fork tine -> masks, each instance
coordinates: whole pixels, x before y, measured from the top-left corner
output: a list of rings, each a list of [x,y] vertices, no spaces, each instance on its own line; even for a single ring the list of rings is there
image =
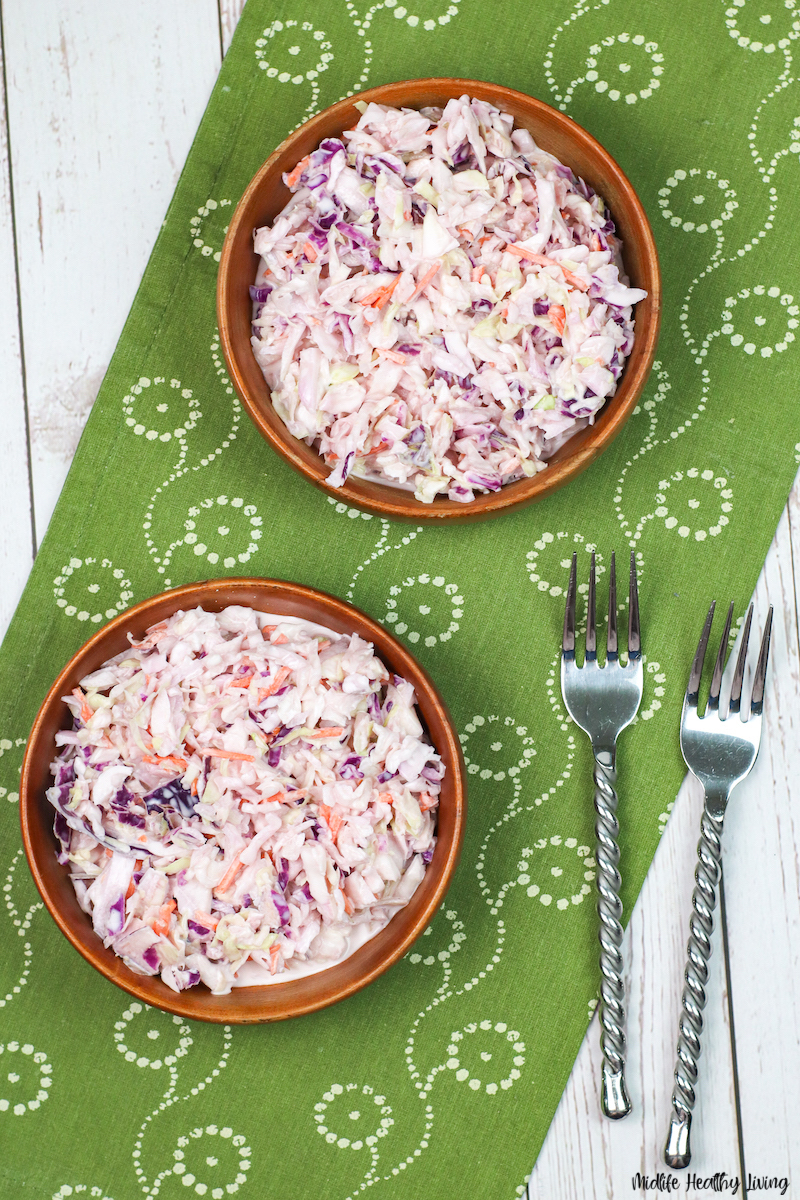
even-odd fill
[[[747,614],[740,649],[732,684],[729,708],[729,713],[736,713],[740,712],[741,697],[746,661],[747,651],[750,631],[753,611],[753,606],[751,602]]]
[[[562,654],[574,654],[575,646],[575,624],[577,553],[573,552],[567,595],[562,642]]]
[[[716,661],[712,678],[708,704],[711,709],[718,709],[720,692],[728,641],[734,608],[734,604],[732,601],[729,607]]]
[[[638,592],[635,551],[631,551],[631,556],[629,594],[628,650],[628,659],[640,655],[641,647]]]
[[[586,649],[586,660],[596,659],[596,558],[594,550],[591,557],[590,579],[587,606]]]
[[[703,629],[692,666],[686,693],[686,699],[689,704],[697,705],[698,695],[704,660],[712,623],[716,602],[712,601]]]
[[[618,655],[617,610],[615,555],[612,551],[611,558],[609,588],[608,611],[607,654],[607,659],[616,659]]]
[[[762,712],[765,681],[770,647],[770,639],[773,614],[773,608],[770,606],[761,644],[760,651],[753,684],[751,699],[751,712],[756,715]]]

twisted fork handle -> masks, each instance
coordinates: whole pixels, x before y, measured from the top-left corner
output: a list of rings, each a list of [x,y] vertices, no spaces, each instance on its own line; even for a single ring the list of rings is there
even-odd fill
[[[711,812],[707,801],[703,812],[698,850],[698,864],[695,875],[696,883],[692,897],[693,912],[691,917],[682,1005],[672,1099],[672,1112],[664,1158],[667,1165],[678,1169],[687,1167],[691,1159],[690,1137],[692,1113],[695,1103],[695,1087],[698,1075],[698,1062],[701,1051],[700,1038],[702,1031],[713,925],[721,867],[721,839],[725,805],[715,805],[717,812]]]
[[[615,749],[593,748],[595,764],[594,771],[597,849],[596,853],[600,952],[601,986],[600,1019],[601,1024],[602,1072],[602,1110],[607,1117],[618,1120],[632,1111],[624,1079],[625,1057],[625,991],[622,975],[623,963],[621,951],[623,932],[621,921],[622,905],[619,895],[621,879],[618,867],[620,855],[618,843],[619,827],[616,814],[618,799],[614,786],[616,780]]]

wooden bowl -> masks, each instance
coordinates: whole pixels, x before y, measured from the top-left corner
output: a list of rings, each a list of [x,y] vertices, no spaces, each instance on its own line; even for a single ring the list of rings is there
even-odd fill
[[[223,247],[218,276],[217,305],[221,340],[231,379],[251,419],[274,450],[308,480],[338,500],[387,518],[431,523],[464,522],[489,517],[541,499],[583,471],[619,433],[643,390],[655,353],[661,310],[661,279],[655,245],[649,222],[630,182],[615,161],[591,135],[565,115],[538,100],[502,86],[466,79],[433,78],[386,84],[338,102],[301,126],[277,148],[252,180],[234,212]],[[594,421],[557,451],[544,471],[463,504],[437,496],[431,505],[417,501],[411,493],[394,487],[349,477],[341,488],[332,488],[325,482],[330,470],[316,451],[292,436],[271,405],[270,393],[250,344],[252,308],[248,288],[255,281],[259,258],[253,251],[253,230],[272,222],[291,197],[281,178],[326,137],[338,136],[361,117],[354,100],[411,108],[441,105],[465,93],[494,105],[514,116],[516,125],[528,129],[538,144],[570,167],[605,199],[623,242],[623,259],[631,284],[649,293],[635,308],[636,338],[615,394]]]
[[[427,673],[391,634],[359,610],[330,595],[297,584],[267,579],[243,578],[192,584],[147,599],[109,622],[76,653],[53,684],[35,720],[23,762],[20,791],[22,837],[30,868],[41,896],[60,929],[82,956],[108,979],[141,1001],[184,1017],[222,1023],[250,1023],[274,1021],[309,1013],[337,1002],[366,986],[401,958],[428,925],[445,894],[458,861],[464,829],[466,806],[464,767],[460,745],[444,703]],[[180,610],[200,606],[215,613],[232,604],[307,619],[345,633],[355,632],[373,644],[387,668],[411,681],[416,691],[418,711],[432,743],[446,766],[440,801],[436,848],[423,880],[407,906],[396,913],[385,928],[342,963],[301,979],[259,987],[236,988],[226,996],[215,996],[203,984],[176,994],[160,978],[137,975],[94,933],[90,917],[80,909],[68,871],[56,861],[57,845],[53,829],[54,811],[45,794],[52,781],[49,765],[56,755],[55,733],[71,725],[71,714],[61,697],[71,692],[81,678],[127,647],[129,631],[139,640],[148,627]]]

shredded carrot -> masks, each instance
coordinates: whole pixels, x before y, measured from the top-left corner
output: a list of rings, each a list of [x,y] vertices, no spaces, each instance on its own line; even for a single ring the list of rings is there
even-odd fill
[[[312,731],[308,735],[309,738],[314,739],[337,736],[340,736],[344,731],[344,727],[329,727]]]
[[[310,160],[310,154],[299,161],[294,169],[287,175],[285,180],[286,184],[289,188],[293,188],[299,180],[305,168],[308,164]]]
[[[198,793],[198,786],[197,779],[192,781],[191,788],[191,794],[197,797]]]
[[[81,704],[80,715],[80,719],[86,724],[93,715],[94,711],[88,703],[84,694],[80,688],[76,687],[72,693],[73,697]]]
[[[392,350],[380,349],[379,354],[384,356],[394,362],[400,364],[404,364],[406,361],[406,356],[403,354]]]
[[[561,335],[564,329],[566,315],[564,307],[560,305],[552,305],[548,310],[547,315],[552,322],[557,332]]]
[[[169,931],[171,914],[177,907],[175,899],[170,899],[168,902],[161,906],[156,917],[150,922],[152,930],[161,936],[166,936]]]
[[[200,751],[201,757],[214,757],[231,760],[253,762],[255,761],[255,756],[247,754],[242,752],[230,751],[222,749],[207,749]]]
[[[307,795],[308,789],[297,789],[290,792],[283,792],[279,794],[281,799],[287,801],[295,801],[303,798]],[[276,799],[279,797],[275,796],[270,799]]]
[[[542,266],[556,266],[561,270],[567,283],[579,290],[585,292],[589,290],[589,283],[579,277],[555,260],[547,256],[535,253],[524,247],[513,244],[507,244],[505,248],[508,252]]]
[[[126,901],[134,894],[136,886],[132,877],[125,897]],[[134,873],[141,870],[144,860],[136,859],[134,865]]]
[[[254,676],[256,665],[249,657],[242,658],[242,665],[250,669],[250,674],[239,678],[229,684],[229,688],[247,688]]]
[[[409,299],[408,303],[414,300],[418,295],[422,293],[441,268],[442,264],[441,261],[437,261],[426,273],[418,283],[414,292]]]
[[[224,893],[229,889],[240,872],[244,868],[244,864],[241,863],[239,854],[237,854],[220,881],[213,890],[217,893]]]
[[[593,233],[591,241],[591,249],[596,252],[602,251],[602,246],[598,233]]]
[[[258,702],[260,703],[265,699],[277,692],[291,673],[292,668],[283,666],[278,671],[273,682],[266,687],[258,690]]]
[[[343,823],[343,818],[328,806],[320,802],[318,807],[325,820],[329,827],[334,842]]]
[[[344,903],[345,911],[348,915],[352,915],[355,910],[353,903],[349,896],[345,892],[344,897]]]
[[[391,792],[385,791],[378,794],[378,800],[392,805],[394,798]]]
[[[173,766],[184,772],[188,769],[188,763],[184,758],[172,755],[166,756],[143,755],[143,762],[155,765],[164,766]]]
[[[483,272],[483,268],[479,265],[472,267],[470,277],[472,282],[479,282],[481,278]]]
[[[254,678],[253,674],[242,677],[236,681],[232,682],[228,685],[230,689],[247,689]]]
[[[214,917],[210,914],[200,910],[196,910],[193,919],[196,923],[215,930],[219,922],[219,918]]]
[[[580,291],[588,292],[590,284],[566,268],[561,263],[559,265],[568,284]]]
[[[380,309],[391,296],[400,280],[400,274],[397,274],[390,283],[379,288],[372,292],[362,299],[358,301],[359,304]]]
[[[315,262],[318,256],[317,248],[308,240],[303,244],[303,252],[310,263]]]
[[[167,621],[162,621],[151,628],[148,632],[146,637],[140,643],[131,642],[132,648],[143,648],[150,647],[156,644],[167,627]]]
[[[388,448],[390,444],[389,442],[382,438],[380,442],[366,453],[365,457],[372,455],[375,455],[382,452]]]
[[[268,636],[269,635],[276,630],[277,626],[273,625],[263,625],[261,632],[266,641]]]
[[[428,793],[422,793],[418,800],[420,811],[424,812],[434,807],[438,804],[438,798],[434,798]]]
[[[554,260],[546,256],[532,251],[527,248],[516,244],[510,243],[505,246],[505,251],[514,255],[532,262],[538,265],[544,266],[557,265]]]
[[[276,645],[286,644],[289,640],[287,636],[281,633],[276,637],[271,639],[271,644]]]

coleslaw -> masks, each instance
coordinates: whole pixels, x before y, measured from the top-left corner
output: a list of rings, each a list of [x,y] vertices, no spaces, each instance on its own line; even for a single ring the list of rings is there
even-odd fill
[[[270,226],[255,230],[254,245],[262,260],[251,293],[253,350],[272,394],[273,405],[291,433],[316,448],[331,470],[327,483],[339,488],[350,474],[412,488],[417,499],[430,504],[438,494],[463,503],[544,468],[557,447],[589,422],[614,393],[635,336],[632,307],[647,294],[626,284],[616,230],[603,200],[502,111],[464,95],[440,109],[409,110],[356,102],[363,114],[355,127],[325,141],[283,178],[293,197]]]
[[[59,862],[69,867],[77,897],[99,937],[136,973],[159,976],[175,992],[203,982],[218,996],[236,987],[274,982],[330,967],[377,933],[412,896],[434,854],[436,813],[445,766],[423,734],[412,685],[387,670],[368,641],[296,619],[232,605],[221,612],[182,611],[149,629],[144,639],[84,678],[66,701],[73,715],[73,729],[59,732],[49,799],[54,808]]]

